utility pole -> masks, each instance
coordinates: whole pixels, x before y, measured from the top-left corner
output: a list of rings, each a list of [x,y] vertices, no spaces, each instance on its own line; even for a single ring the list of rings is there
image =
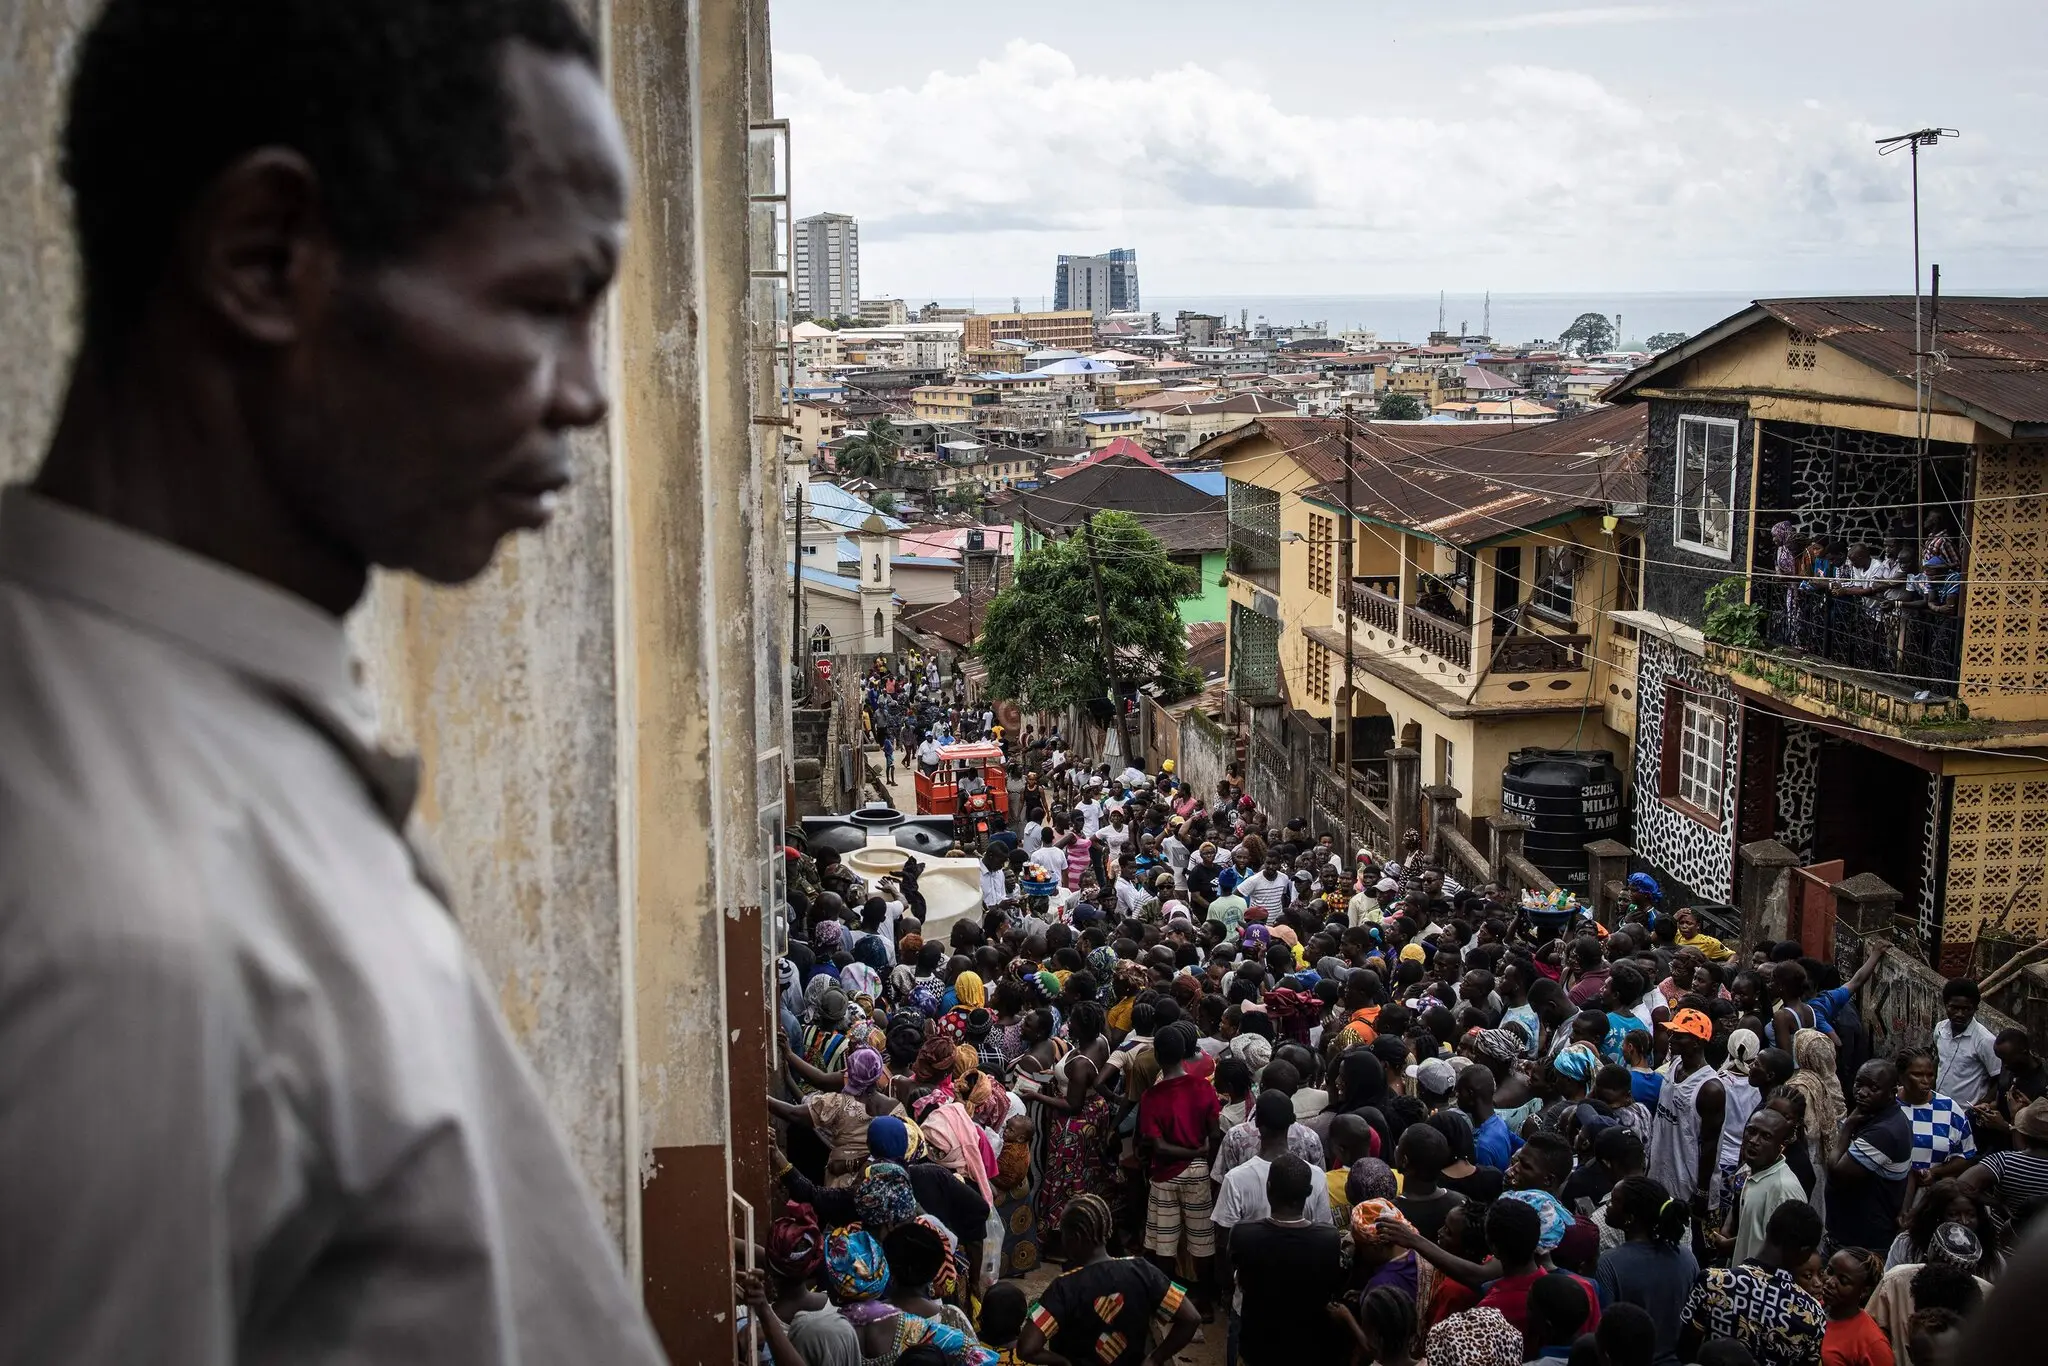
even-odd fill
[[[805,635],[803,613],[804,600],[801,557],[804,495],[808,471],[806,466],[805,475],[797,480],[792,555],[792,669],[802,681],[806,697],[809,692],[808,664],[804,649]]]
[[[1937,146],[1942,139],[1960,136],[1957,129],[1928,127],[1916,131],[1877,140],[1879,155],[1889,155],[1903,146],[1909,150],[1910,162],[1914,292],[1914,377],[1916,400],[1917,465],[1924,471],[1928,428],[1926,393],[1925,354],[1922,323],[1920,240],[1918,202],[1918,152],[1920,148]],[[1916,506],[1916,539],[1924,534],[1924,513]]]
[[[1099,639],[1105,674],[1108,679],[1115,722],[1126,765],[1135,764],[1136,756],[1120,692],[1118,673],[1110,635],[1105,598],[1090,514],[1083,524],[1085,546],[1097,610]]]
[[[1353,737],[1354,644],[1349,594],[1352,587],[1355,529],[1352,518],[1354,466],[1353,419],[1347,410],[1343,416],[1344,448],[1344,478],[1343,511],[1338,523],[1343,531],[1339,547],[1339,591],[1344,593],[1346,605],[1344,643],[1342,762],[1339,773],[1343,791],[1343,818],[1344,846],[1338,853],[1349,861],[1354,851],[1352,778],[1354,769],[1351,748]],[[1333,726],[1333,744],[1337,736]]]

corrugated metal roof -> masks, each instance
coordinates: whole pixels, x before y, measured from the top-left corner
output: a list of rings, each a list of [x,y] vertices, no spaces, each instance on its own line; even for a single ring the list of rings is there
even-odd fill
[[[1352,441],[1352,508],[1360,515],[1385,524],[1406,527],[1454,546],[1483,543],[1573,512],[1642,500],[1641,462],[1647,436],[1647,412],[1639,406],[1595,409],[1581,416],[1525,426],[1472,423],[1453,424],[1452,439],[1441,439],[1442,427],[1368,423],[1355,425]],[[1309,495],[1332,506],[1342,506],[1344,432],[1339,419],[1266,419],[1216,441],[1258,430],[1281,443],[1320,483]]]
[[[2048,298],[1985,298],[1952,296],[1941,299],[1934,348],[1939,357],[1929,370],[1934,391],[2009,422],[2048,423]],[[1914,307],[1911,295],[1861,298],[1760,300],[1757,305],[1785,324],[1810,334],[1864,363],[1910,383],[1913,376]],[[1923,319],[1936,320],[1931,301],[1923,300]]]

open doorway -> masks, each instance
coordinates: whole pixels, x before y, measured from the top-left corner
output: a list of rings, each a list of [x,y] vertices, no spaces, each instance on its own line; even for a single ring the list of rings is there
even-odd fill
[[[1817,862],[1841,859],[1849,877],[1864,872],[1875,874],[1902,894],[1900,908],[1907,912],[1921,904],[1922,865],[1931,786],[1926,770],[1837,734],[1823,740],[1817,755],[1813,858]]]

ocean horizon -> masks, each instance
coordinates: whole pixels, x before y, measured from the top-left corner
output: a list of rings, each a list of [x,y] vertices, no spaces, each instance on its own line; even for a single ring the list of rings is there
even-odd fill
[[[1639,346],[1650,336],[1674,331],[1694,335],[1749,306],[1757,295],[1699,292],[1586,292],[1493,293],[1489,304],[1484,294],[1448,293],[1442,297],[1442,314],[1446,331],[1489,335],[1501,343],[1551,342],[1580,315],[1592,311],[1620,321],[1623,345]],[[1283,326],[1323,322],[1332,333],[1362,328],[1387,341],[1423,342],[1438,327],[1439,297],[1433,294],[1228,295],[1145,295],[1144,309],[1159,314],[1162,327],[1170,327],[1175,313],[1185,310]],[[1007,312],[1012,296],[937,299],[942,306]],[[1026,310],[1051,307],[1049,299],[1019,298]]]

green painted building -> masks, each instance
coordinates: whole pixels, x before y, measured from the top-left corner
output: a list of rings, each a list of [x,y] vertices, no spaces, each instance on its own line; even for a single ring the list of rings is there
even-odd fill
[[[1228,530],[1225,500],[1172,473],[1130,439],[1121,438],[1039,488],[1019,490],[1012,503],[1013,554],[1022,554],[1043,543],[1047,533],[1060,538],[1078,529],[1094,512],[1111,511],[1129,514],[1161,541],[1173,561],[1199,571],[1199,591],[1179,604],[1184,623],[1224,622],[1229,603],[1224,580]]]

